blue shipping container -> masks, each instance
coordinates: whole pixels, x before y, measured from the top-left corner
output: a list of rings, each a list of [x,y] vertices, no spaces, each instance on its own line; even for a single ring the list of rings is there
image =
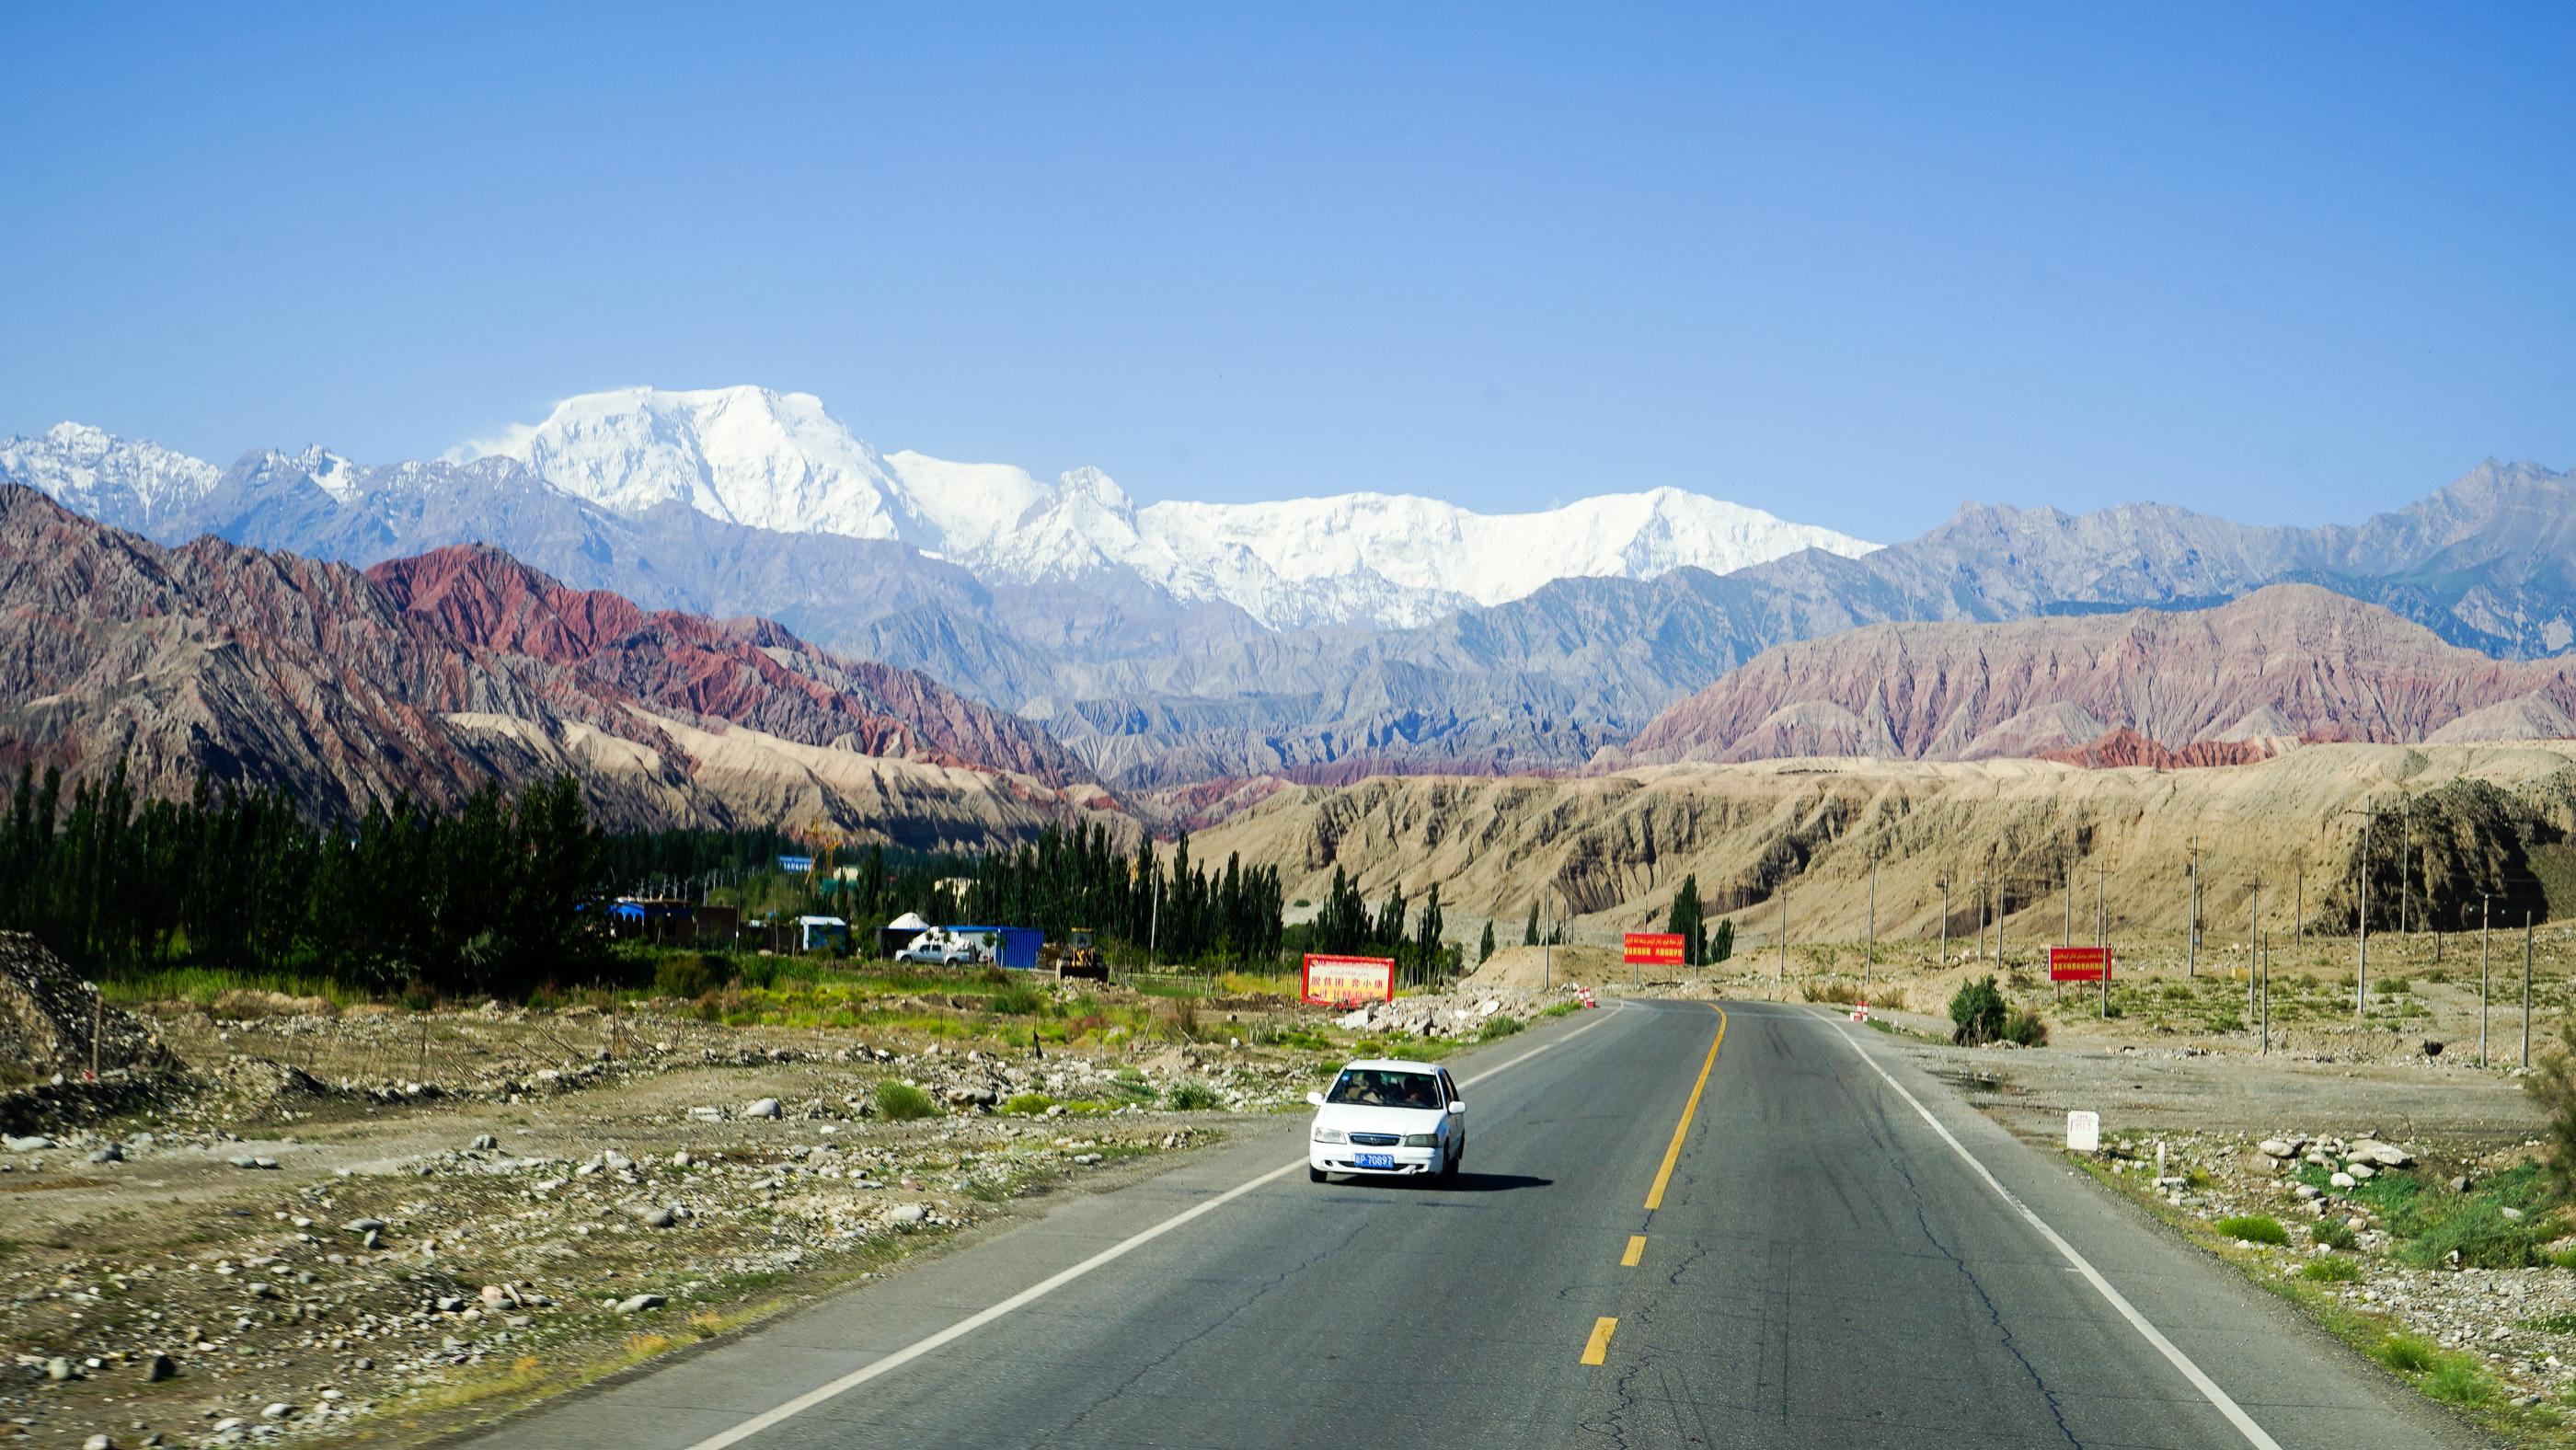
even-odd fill
[[[1019,969],[1034,969],[1037,965],[1044,934],[1037,928],[969,925],[943,927],[948,934],[959,936],[989,935],[994,940],[998,964],[1006,968]]]

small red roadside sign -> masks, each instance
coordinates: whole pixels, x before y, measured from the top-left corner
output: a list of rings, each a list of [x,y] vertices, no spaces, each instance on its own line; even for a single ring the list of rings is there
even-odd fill
[[[1300,993],[1306,1004],[1342,1006],[1371,1001],[1392,1001],[1395,995],[1396,963],[1390,958],[1309,954],[1304,957]]]
[[[1679,966],[1685,964],[1685,939],[1682,934],[1629,932],[1624,935],[1624,963],[1638,965]]]
[[[2108,979],[2111,972],[2111,950],[2106,947],[2075,947],[2059,946],[2050,948],[2050,977],[2052,981],[2099,981]]]

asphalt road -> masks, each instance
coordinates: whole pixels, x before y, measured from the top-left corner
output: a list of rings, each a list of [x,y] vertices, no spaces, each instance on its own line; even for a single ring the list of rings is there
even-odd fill
[[[1041,1219],[685,1359],[517,1418],[479,1443],[495,1447],[1192,1446],[1344,1445],[2326,1446],[2484,1443],[2236,1277],[1966,1108],[1878,1035],[1802,1007],[1639,1002],[1558,1020],[1451,1063],[1471,1107],[1468,1173],[1454,1189],[1307,1182],[1301,1118],[1277,1123],[1130,1189],[1068,1201]]]

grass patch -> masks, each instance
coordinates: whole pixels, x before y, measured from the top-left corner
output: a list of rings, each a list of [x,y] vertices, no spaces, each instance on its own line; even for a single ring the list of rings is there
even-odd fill
[[[889,1080],[879,1084],[874,1094],[874,1104],[878,1113],[887,1120],[899,1122],[925,1119],[939,1115],[939,1105],[927,1092],[908,1083]]]
[[[2277,1220],[2267,1215],[2233,1215],[2219,1220],[2215,1226],[2219,1232],[2242,1242],[2284,1246],[2288,1243],[2288,1232]]]
[[[2401,1374],[2412,1375],[2421,1374],[2432,1369],[2441,1357],[2440,1351],[2431,1341],[2417,1335],[2401,1333],[2390,1336],[2377,1350],[2375,1356],[2386,1367]]]
[[[1517,1018],[1507,1014],[1497,1014],[1484,1020],[1479,1030],[1477,1040],[1481,1042],[1490,1042],[1508,1037],[1524,1030],[1527,1024]]]
[[[2329,1257],[2311,1261],[2300,1268],[2299,1277],[2310,1282],[2325,1283],[2350,1283],[2359,1281],[2363,1276],[2359,1265],[2349,1258]]]
[[[2536,1320],[2526,1321],[2523,1327],[2536,1331],[2554,1334],[2576,1334],[2576,1313],[2562,1313]]]
[[[2496,1398],[2498,1392],[2494,1381],[2467,1356],[2458,1354],[2445,1354],[2420,1383],[2419,1388],[2432,1398],[2456,1405],[2482,1405]]]
[[[1027,982],[1013,981],[994,992],[988,1000],[990,1010],[999,1014],[1025,1016],[1039,1014],[1045,1010],[1048,1000]]]
[[[1023,1092],[1013,1096],[1004,1103],[1003,1111],[1008,1114],[1028,1116],[1041,1116],[1050,1108],[1057,1105],[1057,1100],[1042,1092]]]
[[[1212,1110],[1222,1106],[1222,1097],[1214,1087],[1202,1081],[1191,1079],[1176,1083],[1166,1094],[1166,1104],[1175,1111],[1199,1111]]]
[[[2318,1222],[2310,1231],[2314,1241],[2331,1249],[2353,1252],[2357,1246],[2357,1235],[2345,1219],[2326,1219]]]
[[[1564,1001],[1552,1004],[1541,1011],[1538,1015],[1542,1018],[1552,1018],[1559,1017],[1582,1010],[1580,1003],[1573,1001]]]

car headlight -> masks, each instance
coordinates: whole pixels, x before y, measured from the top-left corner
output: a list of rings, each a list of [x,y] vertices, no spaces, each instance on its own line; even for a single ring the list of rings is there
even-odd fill
[[[1312,1132],[1312,1140],[1321,1143],[1343,1143],[1347,1141],[1346,1133],[1339,1129],[1324,1127],[1315,1127]]]
[[[1440,1144],[1440,1135],[1436,1132],[1414,1133],[1405,1135],[1402,1141],[1405,1147],[1434,1147]]]

